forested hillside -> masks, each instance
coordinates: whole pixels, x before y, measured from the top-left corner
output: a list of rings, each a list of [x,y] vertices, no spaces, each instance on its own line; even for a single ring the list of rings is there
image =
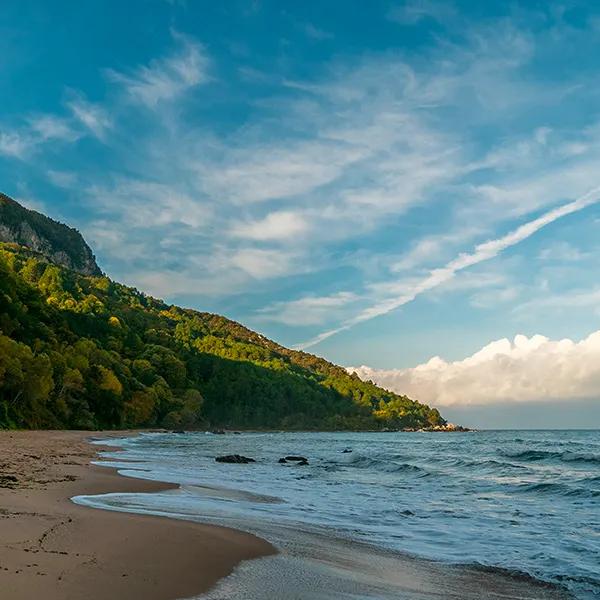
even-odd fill
[[[445,423],[436,410],[382,389],[308,353],[291,351],[224,317],[171,306],[102,276],[85,276],[52,263],[39,253],[15,244],[0,244],[0,427],[70,427],[74,428],[167,427],[211,427],[307,429],[378,429],[388,427],[427,427]]]

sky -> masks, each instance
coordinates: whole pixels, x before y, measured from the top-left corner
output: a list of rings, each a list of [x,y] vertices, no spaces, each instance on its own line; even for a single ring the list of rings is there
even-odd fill
[[[600,7],[594,2],[472,2],[331,0],[327,2],[146,0],[88,2],[4,0],[0,12],[0,190],[29,206],[80,229],[108,275],[173,303],[226,315],[284,344],[321,355],[392,389],[440,407],[444,415],[475,426],[600,426],[600,28]]]

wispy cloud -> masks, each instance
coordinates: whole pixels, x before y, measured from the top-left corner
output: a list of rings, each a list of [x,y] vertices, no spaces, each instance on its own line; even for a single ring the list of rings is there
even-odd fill
[[[457,273],[475,265],[494,258],[504,251],[528,238],[544,227],[566,216],[582,210],[587,207],[600,201],[600,188],[596,188],[579,198],[547,212],[541,216],[522,225],[502,237],[485,242],[476,246],[473,252],[461,254],[441,268],[432,270],[425,278],[408,287],[404,293],[399,296],[385,299],[373,305],[338,327],[324,332],[308,342],[297,346],[301,349],[307,349],[342,331],[346,330],[358,324],[388,313],[412,301],[422,294],[439,286],[455,277]]]
[[[11,157],[18,158],[24,158],[33,145],[33,142],[29,136],[13,132],[0,132],[0,154]]]
[[[559,241],[551,244],[542,249],[538,255],[538,259],[545,261],[552,261],[569,262],[580,261],[590,256],[589,253],[583,252],[572,244],[564,241]]]
[[[409,0],[397,6],[392,7],[388,13],[388,19],[395,21],[404,25],[414,25],[426,18],[430,18],[436,21],[443,22],[456,16],[456,10],[451,2],[447,1],[425,0]]]
[[[71,125],[67,120],[54,115],[46,114],[29,118],[29,126],[31,131],[35,137],[37,142],[56,140],[74,141],[81,136]]]
[[[520,289],[516,286],[509,286],[505,287],[500,287],[493,289],[484,290],[477,292],[470,297],[469,301],[470,305],[476,308],[489,310],[498,308],[501,304],[513,303],[519,297]]]
[[[101,105],[91,103],[86,100],[79,94],[75,99],[71,100],[68,105],[75,118],[95,136],[104,141],[107,132],[112,128],[113,124],[112,120],[109,116],[107,110]]]
[[[258,311],[262,320],[281,323],[291,326],[321,325],[331,318],[332,314],[341,311],[345,311],[359,298],[353,293],[347,291],[327,296],[307,296],[297,300],[285,302],[276,302]]]
[[[430,235],[419,238],[413,244],[411,249],[398,258],[393,260],[390,266],[390,271],[393,273],[408,271],[417,267],[423,267],[429,264],[433,261],[438,261],[442,256],[448,252],[448,248],[456,247],[459,244],[463,244],[470,239],[481,234],[485,230],[475,224],[463,227],[459,227],[452,231],[434,235]]]
[[[30,156],[44,144],[51,141],[74,142],[82,136],[68,120],[51,114],[41,114],[26,118],[26,125],[18,129],[7,131],[0,131],[0,154],[24,160]]]
[[[308,142],[294,142],[251,145],[243,150],[235,150],[228,152],[224,161],[212,163],[202,163],[198,165],[199,173],[204,191],[216,199],[238,204],[262,202],[306,194],[338,178],[345,168],[363,156],[359,148],[335,144],[327,141],[318,139]]]
[[[211,219],[211,208],[201,200],[196,199],[179,189],[168,186],[163,183],[132,179],[119,179],[111,186],[93,186],[88,189],[88,194],[96,201],[99,211],[104,214],[118,216],[120,222],[125,228],[140,227],[147,228],[164,226],[171,224],[184,225],[195,229],[207,227]]]
[[[267,279],[284,275],[289,273],[290,268],[290,264],[293,259],[293,255],[276,249],[242,248],[230,254],[226,261],[230,266],[234,266],[243,271],[255,279]]]
[[[68,189],[72,188],[76,185],[78,180],[76,174],[72,172],[64,171],[51,170],[47,170],[47,175],[52,184],[60,188]]]
[[[298,236],[302,236],[307,232],[308,226],[306,221],[302,214],[296,213],[292,211],[276,211],[268,214],[262,219],[250,221],[241,221],[233,223],[230,229],[230,236],[259,241],[275,240],[288,241],[298,241]]]
[[[148,65],[141,66],[129,73],[124,73],[110,69],[106,71],[108,78],[122,86],[130,98],[135,101],[152,108],[156,107],[160,102],[171,100],[178,97],[188,90],[209,80],[209,61],[202,46],[183,34],[173,32],[173,37],[178,45],[177,51],[165,58],[152,60]]]
[[[596,314],[600,316],[600,288],[589,290],[576,290],[562,293],[544,294],[544,296],[531,299],[518,305],[513,308],[513,312],[526,314],[532,311],[559,309],[557,310],[570,310],[574,308],[590,308],[595,310]]]

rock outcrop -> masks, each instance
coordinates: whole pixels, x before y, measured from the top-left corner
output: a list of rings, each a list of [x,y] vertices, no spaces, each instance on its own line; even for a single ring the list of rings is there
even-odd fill
[[[101,276],[102,272],[98,266],[92,251],[78,231],[37,212],[24,207],[14,200],[4,194],[0,193],[0,242],[13,243],[23,246],[42,255],[51,262],[84,275],[93,276]]]

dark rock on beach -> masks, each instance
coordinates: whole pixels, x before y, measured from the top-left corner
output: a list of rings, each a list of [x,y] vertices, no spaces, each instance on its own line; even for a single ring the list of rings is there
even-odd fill
[[[288,455],[290,456],[286,456],[285,459],[286,461],[295,462],[306,461],[307,463],[308,459],[306,457],[300,456]]]
[[[245,464],[252,463],[256,462],[255,459],[236,454],[232,455],[227,455],[223,456],[215,457],[215,461],[222,463]]]
[[[0,487],[7,488],[13,488],[18,481],[17,477],[13,475],[0,474]]]

